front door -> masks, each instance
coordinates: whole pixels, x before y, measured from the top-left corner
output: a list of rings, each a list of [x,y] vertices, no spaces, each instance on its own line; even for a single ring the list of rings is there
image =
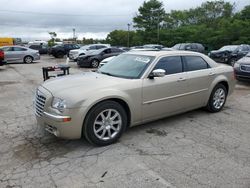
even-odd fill
[[[167,116],[183,111],[187,106],[186,96],[187,90],[187,81],[188,83],[187,73],[183,71],[183,64],[180,56],[169,56],[168,57],[164,57],[160,59],[156,65],[153,70],[159,69],[163,69],[166,71],[166,75],[163,77],[156,77],[152,79],[146,77],[143,81],[143,92],[142,96],[143,98],[142,105],[143,121],[153,120],[158,118]]]

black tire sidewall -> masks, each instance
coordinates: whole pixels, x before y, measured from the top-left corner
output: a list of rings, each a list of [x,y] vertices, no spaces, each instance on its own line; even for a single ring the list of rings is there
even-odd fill
[[[227,98],[228,91],[227,91],[226,87],[222,84],[217,84],[213,89],[210,96],[207,106],[207,108],[209,111],[215,113],[213,112],[218,112],[222,110],[226,102]],[[225,99],[224,103],[220,109],[215,108],[213,104],[213,99],[215,92],[220,88],[222,88],[224,90],[225,94]]]
[[[94,68],[98,68],[99,64],[99,61],[97,59],[93,59],[91,62],[91,67]],[[95,66],[97,67],[93,66],[93,62],[98,62],[97,66]]]
[[[125,130],[127,125],[127,115],[124,109],[119,103],[112,101],[104,101],[106,102],[102,102],[93,107],[88,113],[85,119],[83,127],[83,134],[87,140],[91,143],[95,145],[102,146],[108,145],[114,143],[120,138],[122,134]],[[122,126],[119,133],[112,139],[105,141],[101,140],[95,136],[93,126],[95,120],[97,116],[101,112],[105,110],[106,109],[113,109],[117,110],[120,114],[122,119]]]
[[[32,56],[25,56],[24,59],[24,63],[29,64],[33,62],[33,58]],[[27,58],[31,58],[32,60],[31,62],[27,62],[26,58],[27,60]]]

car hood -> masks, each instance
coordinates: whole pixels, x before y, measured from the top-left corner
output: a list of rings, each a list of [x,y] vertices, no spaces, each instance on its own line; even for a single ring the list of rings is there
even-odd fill
[[[86,72],[80,74],[65,76],[54,79],[49,80],[42,84],[42,88],[43,87],[52,93],[53,96],[56,96],[69,93],[67,94],[71,95],[76,92],[80,92],[87,93],[91,91],[94,91],[106,88],[110,88],[116,85],[118,85],[124,82],[128,81],[128,79],[119,78],[93,72]]]
[[[233,53],[231,51],[223,50],[214,50],[209,53],[214,54],[221,54],[226,52],[229,53]]]
[[[250,57],[248,56],[246,56],[244,57],[239,60],[238,59],[238,63],[246,64],[250,64]]]
[[[79,52],[81,50],[77,49],[73,49],[75,50],[70,50],[70,52]]]

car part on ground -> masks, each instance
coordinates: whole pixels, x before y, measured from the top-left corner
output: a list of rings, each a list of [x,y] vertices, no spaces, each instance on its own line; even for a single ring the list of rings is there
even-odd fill
[[[110,48],[105,48],[93,51],[85,55],[79,56],[77,62],[78,66],[83,67],[88,67],[97,68],[99,67],[99,63],[104,59],[109,57],[116,56],[124,52],[124,51],[118,48],[114,48],[112,47]]]
[[[250,51],[246,56],[238,60],[234,65],[234,68],[237,81],[238,80],[250,81]]]
[[[1,47],[0,49],[4,51],[5,57],[5,61],[10,62],[18,62],[23,63],[21,62],[28,63],[32,63],[32,62],[40,59],[40,55],[38,51],[28,48],[20,46],[3,46],[5,47]]]
[[[243,44],[241,45],[230,45],[224,46],[218,50],[211,51],[208,55],[210,55],[208,56],[217,62],[220,63],[230,64],[228,65],[234,66],[234,63],[238,60],[243,57],[248,53],[250,52],[250,45],[247,45]]]
[[[38,123],[51,133],[59,137],[71,139],[78,139],[84,136],[90,142],[97,145],[107,145],[113,143],[119,139],[125,128],[141,124],[202,107],[205,107],[212,112],[217,112],[222,109],[226,101],[227,96],[233,92],[235,84],[234,72],[232,67],[227,65],[218,64],[208,57],[200,53],[180,51],[131,51],[119,55],[96,72],[86,72],[76,75],[46,81],[42,85],[38,87],[36,94],[35,111]]]

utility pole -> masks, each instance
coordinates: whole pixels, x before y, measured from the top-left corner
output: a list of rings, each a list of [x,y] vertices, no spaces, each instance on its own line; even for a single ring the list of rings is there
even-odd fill
[[[157,26],[157,40],[159,45],[160,43],[159,44],[160,41],[160,28],[159,15],[159,11],[158,13]]]
[[[75,29],[74,27],[73,30],[73,40],[76,40]]]
[[[127,46],[130,47],[130,28],[131,24],[128,23],[127,25],[128,27],[128,42]]]

